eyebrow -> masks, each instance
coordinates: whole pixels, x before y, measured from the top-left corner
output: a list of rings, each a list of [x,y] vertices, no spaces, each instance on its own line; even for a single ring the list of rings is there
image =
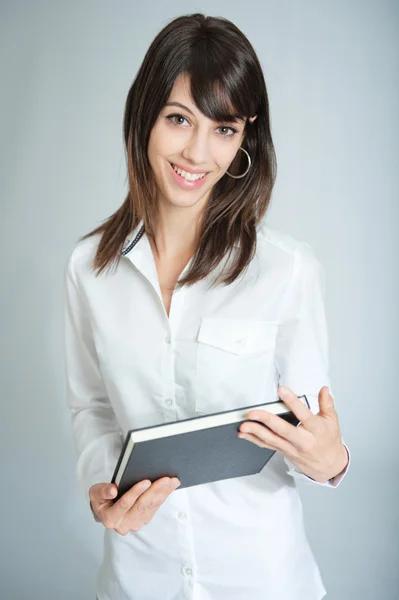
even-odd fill
[[[193,116],[195,116],[193,112],[186,106],[178,102],[169,102],[164,105],[165,106],[175,106],[179,107],[188,112]],[[232,121],[244,121],[244,119],[238,114],[232,114],[234,115],[230,115]],[[230,122],[230,117],[229,120]]]

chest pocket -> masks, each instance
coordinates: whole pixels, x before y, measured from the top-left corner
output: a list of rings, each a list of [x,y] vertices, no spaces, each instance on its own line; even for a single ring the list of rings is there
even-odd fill
[[[277,321],[267,321],[252,319],[212,318],[203,318],[198,335],[196,411],[207,414],[274,400],[276,396],[274,359],[276,338],[278,327]]]

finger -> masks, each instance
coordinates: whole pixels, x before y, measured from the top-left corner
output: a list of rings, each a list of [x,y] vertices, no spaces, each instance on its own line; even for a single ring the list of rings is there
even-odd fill
[[[153,513],[168,497],[180,484],[176,477],[163,482],[155,481],[152,486],[141,495],[125,516],[127,518],[129,517],[138,518],[146,522],[149,513]]]
[[[152,484],[151,488],[150,488],[138,498],[134,505],[130,509],[129,513],[134,514],[134,513],[142,515],[147,510],[151,510],[154,506],[158,508],[174,490],[180,485],[180,481],[176,478],[166,478],[168,479],[158,480]]]
[[[103,483],[98,483],[100,484],[95,484],[90,488],[89,493],[89,497],[91,501],[96,502],[104,502],[105,500],[109,500],[117,496],[117,487],[115,484]]]
[[[134,504],[124,515],[114,528],[116,532],[125,535],[130,531],[139,532],[143,525],[148,524],[162,503],[160,499],[155,495],[145,496],[151,489],[150,487],[149,490],[141,495]]]
[[[259,443],[257,445],[263,444],[263,447],[272,447],[272,449],[278,450],[284,453],[291,453],[296,450],[291,443],[271,431],[266,429],[264,425],[252,421],[244,423],[240,428],[240,431],[244,432],[247,437],[253,442],[253,437],[255,437]]]
[[[245,433],[247,434],[241,434],[239,435],[240,439],[242,439],[253,443],[260,447],[264,448],[268,448],[275,451],[280,450],[268,441],[267,443],[263,441],[255,435],[250,433]]]
[[[329,392],[329,388],[327,386],[323,386],[320,391],[318,395],[319,407],[320,407],[319,414],[326,416],[334,417],[337,416],[333,399]]]
[[[293,444],[299,444],[303,435],[303,431],[299,431],[297,427],[289,423],[279,416],[271,413],[265,410],[253,410],[248,415],[249,420],[240,426],[240,430],[251,429],[251,425],[255,425],[254,421],[258,421],[262,424],[264,436],[271,432],[284,439],[287,440]]]
[[[118,490],[117,486],[114,484],[106,484],[102,487],[101,492],[102,496],[102,500],[111,500],[115,498],[117,496]]]
[[[151,482],[148,480],[144,480],[139,482],[133,486],[119,498],[117,502],[113,503],[110,507],[107,507],[105,513],[103,520],[103,524],[107,527],[114,528],[121,520],[126,513],[133,505],[140,495],[151,486]]]
[[[115,527],[120,527],[121,531],[117,529],[118,533],[131,530],[138,531],[143,524],[147,524],[152,518],[157,510],[166,499],[180,484],[179,478],[165,478],[155,482],[145,491],[137,499],[133,505],[122,517]]]
[[[284,403],[302,423],[307,423],[314,419],[315,416],[312,412],[297,396],[294,392],[285,386],[280,386],[277,391],[279,396]]]

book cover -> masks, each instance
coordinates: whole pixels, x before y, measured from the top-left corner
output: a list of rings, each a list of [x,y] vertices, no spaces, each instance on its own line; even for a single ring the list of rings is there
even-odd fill
[[[271,411],[296,427],[300,422],[282,400],[251,406],[236,409],[133,430],[128,431],[111,481],[118,486],[118,493],[115,502],[134,485],[142,480],[147,479],[153,482],[165,476],[179,478],[181,484],[177,490],[188,487],[225,479],[256,474],[263,468],[275,453],[272,449],[259,447],[252,442],[238,437],[239,427],[247,418],[248,413],[254,409]],[[309,406],[306,396],[301,396],[302,401]]]

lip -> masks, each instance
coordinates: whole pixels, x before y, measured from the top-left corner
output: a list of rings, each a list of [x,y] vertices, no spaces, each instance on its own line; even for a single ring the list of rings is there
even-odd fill
[[[184,165],[177,163],[171,163],[170,161],[170,164],[175,166],[180,169],[191,174],[198,174],[207,173],[209,172],[205,171],[198,169],[192,169],[184,166]]]
[[[209,172],[206,172],[205,176],[195,181],[189,181],[184,178],[177,173],[174,169],[171,163],[169,163],[170,167],[171,174],[175,183],[180,187],[184,189],[189,190],[196,189],[202,186],[207,178]]]

